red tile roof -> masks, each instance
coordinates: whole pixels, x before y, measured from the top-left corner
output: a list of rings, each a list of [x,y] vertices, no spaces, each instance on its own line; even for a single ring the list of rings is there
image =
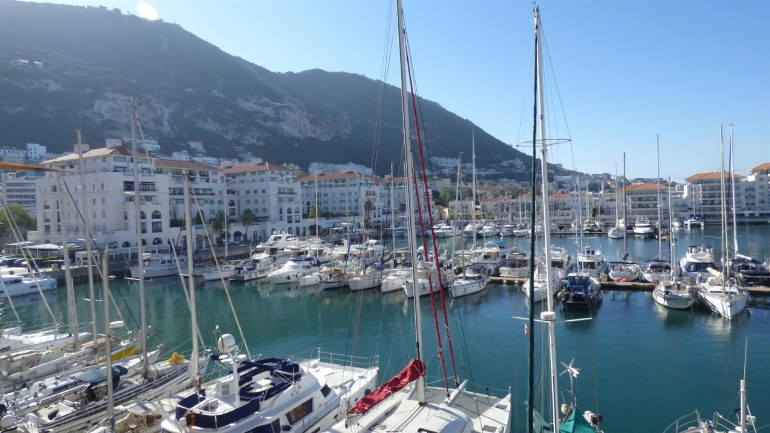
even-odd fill
[[[699,173],[684,179],[688,182],[693,182],[705,180],[720,180],[720,172],[707,172],[703,173]],[[738,180],[745,177],[737,173],[733,173],[734,178]],[[729,172],[725,172],[725,177],[729,179]]]

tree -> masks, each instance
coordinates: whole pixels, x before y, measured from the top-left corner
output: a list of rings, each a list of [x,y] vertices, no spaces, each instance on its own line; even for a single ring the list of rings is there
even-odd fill
[[[453,199],[454,201],[455,195],[453,191],[450,187],[444,187],[441,192],[440,194],[441,204],[445,206],[449,206],[448,205]]]
[[[371,200],[366,200],[364,203],[364,224],[365,228],[370,226],[369,225],[370,221],[370,216],[373,209],[373,204]]]
[[[216,235],[217,243],[221,243],[221,234],[225,227],[225,215],[223,211],[219,211],[215,217],[210,219],[210,222],[212,226],[212,229]]]
[[[253,223],[256,219],[255,215],[251,209],[245,209],[241,216],[241,222],[244,227],[244,238],[248,240],[248,226]]]
[[[7,238],[13,236],[7,213],[5,212],[10,212],[11,218],[21,233],[22,238],[26,239],[27,231],[36,229],[36,220],[28,214],[24,208],[17,205],[9,204],[7,207],[7,211],[0,212],[0,235]]]

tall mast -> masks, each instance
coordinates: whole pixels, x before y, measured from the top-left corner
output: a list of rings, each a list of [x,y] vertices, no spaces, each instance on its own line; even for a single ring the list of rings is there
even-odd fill
[[[80,129],[77,129],[78,149],[80,172],[81,196],[84,212],[84,221],[85,225],[84,232],[88,262],[87,272],[88,276],[89,291],[93,338],[95,342],[98,337],[97,326],[96,321],[95,296],[93,276],[93,266],[98,264],[93,264],[93,259],[91,243],[90,224],[90,214],[87,197],[87,185],[84,173],[85,169],[84,162],[82,137]],[[94,355],[97,356],[97,345],[94,345]],[[105,298],[102,302],[109,302]]]
[[[540,111],[539,115],[541,135],[541,163],[543,215],[543,229],[545,264],[547,310],[541,313],[541,318],[548,323],[550,374],[550,390],[552,397],[552,417],[554,425],[553,432],[559,431],[558,378],[556,359],[556,352],[555,317],[553,313],[553,288],[551,284],[551,273],[549,195],[549,190],[547,170],[547,145],[546,141],[543,68],[541,27],[539,9],[535,7],[536,26],[537,84]],[[532,240],[534,244],[536,238],[533,226],[533,235]],[[534,286],[534,280],[530,280],[530,286]],[[529,309],[535,309],[531,305]]]
[[[530,250],[529,273],[530,284],[529,287],[529,299],[534,300],[535,262],[535,251],[536,235],[535,231],[536,221],[536,166],[537,162],[536,157],[537,129],[538,103],[537,104],[538,89],[537,85],[538,79],[538,62],[535,60],[534,69],[533,122],[532,141],[531,193],[530,202]],[[530,329],[533,331],[529,332],[528,369],[528,433],[534,433],[534,367],[534,346],[535,342],[534,335],[534,309],[531,305],[529,309],[528,324]],[[539,45],[537,41],[539,34],[538,30],[539,22],[539,9],[536,5],[534,12],[535,42],[535,59],[537,59]]]
[[[721,192],[720,196],[721,216],[721,240],[722,256],[721,260],[722,270],[722,290],[725,291],[725,285],[730,276],[729,264],[729,253],[727,250],[727,218],[725,182],[724,161],[724,148],[722,127],[720,124],[720,186]]]
[[[315,227],[316,237],[320,238],[319,234],[318,217],[319,210],[318,207],[318,173],[315,174],[314,185],[314,198],[315,198],[314,202],[315,210],[314,214],[315,218]]]
[[[74,288],[71,272],[68,244],[68,237],[65,220],[65,216],[62,208],[64,201],[58,201],[58,216],[61,227],[62,243],[62,250],[64,262],[65,280],[69,313],[70,327],[73,337],[73,347],[78,347],[78,322],[75,299]],[[59,189],[64,192],[61,178],[61,174],[57,172],[56,176]]]
[[[192,218],[190,194],[190,173],[186,172],[184,178],[184,192],[185,220],[188,284],[190,304],[192,339],[192,351],[190,359],[190,368],[191,376],[197,383],[199,375],[198,344],[198,340],[196,334],[198,330],[196,305],[195,298],[195,288],[193,270],[193,265],[192,226]]]
[[[111,431],[114,431],[114,400],[113,377],[111,353],[111,331],[109,317],[109,304],[108,300],[110,297],[108,271],[108,264],[107,260],[108,256],[106,251],[102,251],[102,259],[101,264],[102,268],[103,298],[103,308],[105,332],[105,350],[107,381],[107,417],[110,421]]]
[[[140,342],[142,350],[142,361],[143,371],[146,373],[148,365],[148,360],[146,347],[147,335],[147,329],[145,303],[144,269],[143,254],[143,241],[141,223],[141,192],[139,154],[138,154],[136,138],[136,125],[137,121],[136,112],[136,107],[131,99],[131,112],[132,116],[131,123],[132,150],[133,160],[134,198],[135,219],[137,239],[137,267],[139,275],[134,277],[138,279],[139,291],[140,313]]]
[[[675,242],[673,233],[673,229],[671,225],[673,220],[673,214],[671,192],[671,180],[669,176],[668,181],[668,201],[669,223],[669,250],[670,258],[669,258],[671,270],[671,280],[673,281],[676,274],[676,267],[674,259],[674,248]]]
[[[475,212],[476,194],[475,194],[477,186],[476,183],[476,175],[475,152],[475,130],[472,130],[472,202],[471,211],[473,234],[472,251],[476,249],[476,240],[477,236],[476,227]]]
[[[737,258],[739,249],[738,245],[736,207],[734,169],[733,146],[733,125],[730,123],[729,152],[729,161],[730,159],[729,167],[731,190],[732,210],[733,232],[733,245],[735,258],[736,256]]]
[[[628,255],[627,242],[627,227],[626,202],[626,166],[626,155],[624,151],[623,156],[623,217],[623,249],[624,257]]]
[[[410,142],[410,130],[406,70],[407,60],[406,51],[405,30],[403,18],[402,0],[397,0],[396,6],[397,10],[400,63],[403,140],[405,154],[406,212],[408,244],[412,260],[412,279],[414,287],[414,307],[416,338],[417,359],[422,361],[423,357],[422,352],[421,321],[419,295],[417,291],[418,281],[418,269],[419,263],[417,259],[416,232],[414,221],[414,205],[413,201],[416,187],[413,183],[414,162]],[[417,382],[417,400],[425,403],[425,388],[424,379],[421,375]]]
[[[661,231],[662,227],[661,216],[660,188],[660,169],[659,146],[659,135],[656,134],[657,171],[656,186],[657,198],[656,204],[657,210],[658,248],[658,258],[662,258],[662,246]]]

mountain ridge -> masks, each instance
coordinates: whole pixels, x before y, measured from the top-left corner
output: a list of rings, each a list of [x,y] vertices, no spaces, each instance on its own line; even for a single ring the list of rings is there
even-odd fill
[[[84,128],[86,141],[97,145],[130,129],[129,97],[138,102],[138,115],[145,135],[159,140],[165,154],[185,148],[187,141],[202,141],[209,156],[231,158],[243,156],[241,149],[270,162],[306,165],[313,161],[352,162],[373,167],[376,173],[389,173],[391,161],[400,162],[401,142],[400,90],[386,84],[378,132],[377,119],[381,82],[348,72],[328,72],[316,69],[299,72],[276,73],[225,52],[175,24],[147,20],[113,9],[0,0],[0,95],[0,127],[4,131],[5,145],[32,142],[44,143],[53,152],[70,151],[75,128]],[[518,158],[529,168],[531,158],[481,130],[470,121],[445,110],[439,103],[418,98],[423,138],[428,147],[428,156],[455,157],[461,152],[470,155],[471,131],[475,130],[477,164],[481,167]],[[19,65],[17,60],[42,63]]]

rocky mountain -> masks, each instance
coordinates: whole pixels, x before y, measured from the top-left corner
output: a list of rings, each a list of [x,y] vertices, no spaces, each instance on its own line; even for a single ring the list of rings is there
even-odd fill
[[[298,73],[275,73],[224,52],[175,24],[146,20],[117,10],[0,0],[0,127],[3,146],[21,147],[29,141],[47,145],[51,152],[70,150],[75,140],[74,128],[82,127],[86,141],[100,147],[106,138],[123,137],[130,128],[129,97],[138,102],[139,119],[145,136],[159,140],[165,154],[185,147],[190,140],[203,142],[209,156],[238,157],[248,152],[274,163],[294,162],[304,167],[312,161],[349,162],[372,166],[380,82],[358,75],[311,70]],[[470,156],[471,122],[445,110],[437,103],[422,99],[419,103],[430,156],[456,157],[461,151]],[[375,171],[387,174],[391,161],[399,161],[402,148],[399,89],[386,85]],[[529,166],[531,159],[476,127],[477,164],[482,167],[519,157]]]

